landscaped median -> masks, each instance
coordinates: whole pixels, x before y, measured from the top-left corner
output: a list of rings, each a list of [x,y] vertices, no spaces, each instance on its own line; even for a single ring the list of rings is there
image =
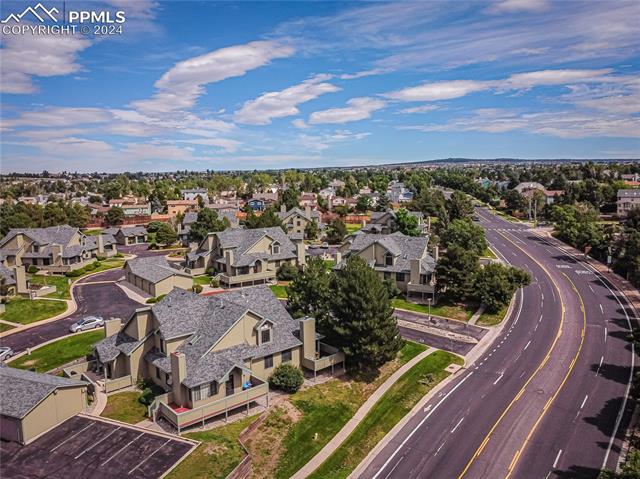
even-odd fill
[[[395,298],[391,300],[394,308],[406,310],[425,314],[429,314],[429,310],[432,315],[461,321],[468,321],[479,307],[474,304],[467,304],[463,305],[455,304],[447,304],[431,305],[431,307],[425,304],[419,304],[408,301],[402,298]]]
[[[308,477],[316,479],[325,478],[329,479],[346,478],[358,465],[378,442],[437,384],[450,374],[444,369],[452,363],[462,364],[463,360],[455,355],[442,351],[436,351],[420,361],[402,376],[380,399],[351,434],[325,462]]]

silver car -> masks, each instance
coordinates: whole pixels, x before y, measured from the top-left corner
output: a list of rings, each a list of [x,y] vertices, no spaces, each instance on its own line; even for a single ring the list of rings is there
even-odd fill
[[[104,326],[104,320],[102,317],[94,316],[87,316],[72,324],[68,330],[73,333],[86,330],[99,328]]]
[[[0,361],[2,362],[6,361],[11,358],[14,354],[13,350],[11,348],[7,347],[0,347]]]

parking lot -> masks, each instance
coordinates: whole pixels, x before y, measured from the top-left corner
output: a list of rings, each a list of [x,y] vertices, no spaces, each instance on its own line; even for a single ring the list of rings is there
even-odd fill
[[[0,441],[0,477],[23,478],[124,478],[157,478],[161,476],[192,449],[194,443],[177,438],[155,434],[121,424],[82,416],[75,416],[26,446],[10,442]]]

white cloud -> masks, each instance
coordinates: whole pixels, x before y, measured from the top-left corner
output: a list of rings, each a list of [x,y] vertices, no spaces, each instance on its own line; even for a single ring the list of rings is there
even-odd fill
[[[300,114],[297,105],[313,100],[324,94],[339,91],[340,88],[325,81],[332,77],[328,75],[317,75],[307,80],[280,91],[264,93],[256,99],[245,102],[241,109],[235,113],[234,118],[239,123],[258,125],[270,124],[272,119]]]
[[[405,88],[397,91],[382,95],[388,98],[403,101],[431,101],[444,100],[462,97],[471,93],[485,90],[490,86],[489,82],[470,80],[454,80],[450,81],[445,81],[430,83],[425,83],[418,86]]]
[[[268,64],[274,59],[289,57],[295,52],[293,47],[273,41],[256,41],[245,44],[223,48],[177,63],[154,84],[158,91],[151,99],[135,101],[131,103],[133,107],[146,113],[159,113],[189,109],[194,105],[198,97],[205,93],[205,85],[233,77],[241,76],[252,70]]]
[[[490,13],[511,13],[521,11],[538,12],[543,11],[549,8],[549,4],[548,0],[498,0],[486,10]]]
[[[398,113],[404,113],[408,114],[419,113],[424,113],[440,109],[440,105],[430,104],[426,104],[428,105],[423,105],[415,107],[407,108],[399,110]]]
[[[3,47],[0,51],[0,92],[4,93],[23,94],[34,93],[38,91],[37,86],[32,82],[33,77],[48,77],[66,75],[80,71],[82,67],[76,62],[78,53],[90,46],[91,42],[81,36],[69,35],[34,35],[28,33],[21,35],[1,35]]]
[[[374,69],[366,70],[358,72],[351,74],[341,74],[339,77],[340,79],[347,80],[355,79],[382,74],[387,72],[383,69],[379,68]]]
[[[295,119],[291,122],[293,126],[299,129],[306,129],[310,127],[304,120],[305,119],[297,118],[299,119]]]
[[[309,124],[344,123],[362,120],[370,117],[372,113],[385,107],[386,103],[382,100],[370,97],[353,98],[347,101],[348,106],[341,108],[334,108],[315,112],[310,115]]]
[[[235,140],[223,138],[205,138],[203,139],[196,139],[180,140],[179,143],[185,143],[198,145],[205,146],[211,146],[221,148],[228,152],[235,152],[241,144],[241,142]]]
[[[495,86],[499,89],[504,90],[516,90],[529,89],[539,86],[544,86],[563,85],[581,82],[596,82],[603,81],[603,77],[611,73],[612,69],[602,69],[596,70],[582,69],[558,69],[556,70],[545,70],[514,74],[507,79],[499,82],[495,82]]]

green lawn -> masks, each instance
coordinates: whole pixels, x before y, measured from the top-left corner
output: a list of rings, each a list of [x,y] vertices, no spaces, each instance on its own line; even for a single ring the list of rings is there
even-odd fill
[[[14,329],[15,328],[7,324],[1,323],[0,324],[0,333],[2,333],[8,331],[12,329]]]
[[[431,314],[437,316],[463,321],[468,321],[477,309],[477,305],[458,305],[440,304],[431,306]],[[412,311],[425,314],[429,314],[429,309],[428,305],[425,305],[413,303],[401,298],[395,298],[391,301],[393,307]]]
[[[69,279],[65,276],[43,275],[32,275],[29,279],[30,283],[34,284],[52,286],[56,286],[56,292],[46,295],[46,297],[61,299],[71,299],[70,290]]]
[[[333,268],[335,264],[335,261],[333,260],[323,260],[325,267],[328,271],[331,271]]]
[[[258,417],[251,416],[221,427],[202,432],[188,433],[184,436],[202,442],[199,446],[166,477],[170,479],[221,479],[226,477],[240,462],[244,458],[245,453],[238,441],[238,435]]]
[[[499,324],[503,320],[505,316],[509,306],[507,305],[500,309],[497,313],[491,313],[483,312],[479,318],[476,324],[483,326],[493,326]]]
[[[107,404],[101,416],[108,418],[113,419],[132,424],[135,424],[146,419],[147,407],[139,402],[140,391],[132,391],[130,392],[122,392],[108,396]]]
[[[497,259],[497,257],[491,249],[487,247],[484,251],[482,255],[483,257],[487,257],[495,259]]]
[[[91,271],[87,271],[83,276],[90,274],[107,270],[117,268],[123,268],[125,261],[121,259],[110,258],[100,262],[102,264]]]
[[[347,223],[349,224],[345,224],[347,231],[350,234],[360,230],[362,227],[362,225],[361,224],[357,224]]]
[[[45,300],[32,300],[21,298],[17,298],[9,301],[6,305],[6,309],[5,313],[0,314],[0,319],[15,323],[28,324],[52,317],[64,312],[67,308],[67,304],[63,301]]]
[[[212,277],[210,275],[204,274],[206,275],[195,276],[193,279],[193,284],[196,285],[209,286],[211,282]]]
[[[84,230],[83,233],[84,234],[88,236],[96,236],[102,234],[103,230],[101,229],[91,229],[89,230]]]
[[[39,372],[46,372],[61,366],[72,361],[83,357],[91,353],[95,343],[104,338],[104,331],[102,329],[85,333],[75,334],[34,350],[31,355],[24,355],[10,362],[11,366],[23,369],[35,368]]]
[[[271,285],[270,287],[273,293],[279,298],[287,298],[288,296],[286,286],[282,285]]]
[[[314,478],[346,478],[365,457],[378,442],[412,409],[414,405],[438,383],[449,375],[444,369],[452,362],[462,364],[462,359],[443,351],[436,351],[421,361],[408,371],[389,389],[369,412],[343,444],[309,477]]]
[[[276,478],[286,479],[295,473],[325,446],[353,416],[358,409],[375,390],[399,367],[426,349],[423,345],[411,342],[405,342],[395,366],[387,370],[372,383],[368,384],[357,381],[344,381],[334,380],[297,392],[291,397],[291,401],[302,414],[301,419],[293,424],[284,424],[289,429],[282,443],[280,459],[276,470],[274,474]]]

